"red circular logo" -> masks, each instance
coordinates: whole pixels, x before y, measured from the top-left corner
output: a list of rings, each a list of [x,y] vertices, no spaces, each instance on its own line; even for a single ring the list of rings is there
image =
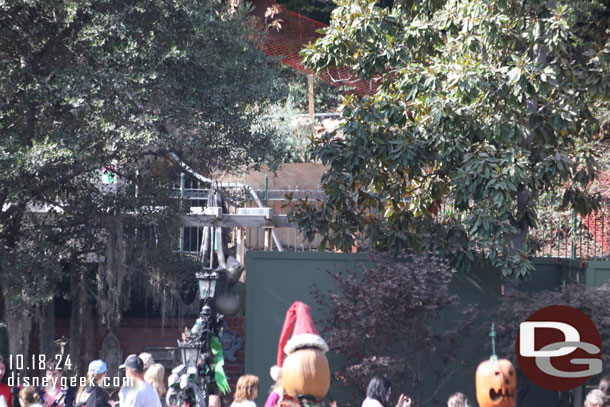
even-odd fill
[[[569,306],[555,305],[543,308],[533,313],[525,322],[521,323],[515,346],[518,364],[526,377],[538,386],[551,391],[563,391],[575,388],[583,384],[592,376],[602,372],[601,354],[602,348],[600,333],[590,318],[580,311]]]

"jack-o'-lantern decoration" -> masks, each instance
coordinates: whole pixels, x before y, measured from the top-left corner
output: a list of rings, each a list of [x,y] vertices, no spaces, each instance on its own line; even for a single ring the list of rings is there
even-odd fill
[[[515,369],[510,361],[505,359],[499,360],[493,357],[481,363],[478,367],[476,373],[476,388],[477,400],[481,407],[514,407],[515,403],[516,389],[516,373]]]
[[[317,330],[313,323],[309,306],[297,300],[287,311],[286,316],[280,337],[277,358],[277,366],[281,367],[281,375],[284,389],[286,394],[299,399],[303,397],[315,400],[320,400],[327,394],[330,386],[330,368],[325,354],[328,350],[328,346]],[[288,338],[292,330],[292,338]]]
[[[296,351],[287,356],[283,363],[283,385],[286,393],[294,397],[301,395],[306,395],[311,396],[317,400],[322,399],[328,392],[330,384],[330,372],[328,360],[321,350],[314,348],[304,348]]]
[[[476,396],[480,407],[514,407],[516,399],[516,370],[510,361],[506,359],[498,359],[495,353],[495,334],[493,323],[490,335],[492,338],[492,355],[490,359],[480,363],[476,371]]]

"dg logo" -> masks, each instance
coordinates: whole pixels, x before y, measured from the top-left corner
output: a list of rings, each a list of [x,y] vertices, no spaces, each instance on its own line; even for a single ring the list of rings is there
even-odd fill
[[[602,372],[602,347],[600,334],[594,323],[583,312],[568,306],[555,305],[540,309],[532,314],[526,321],[521,323],[515,347],[518,364],[526,377],[535,384],[545,389],[553,391],[561,391],[573,389],[583,384],[592,376]]]

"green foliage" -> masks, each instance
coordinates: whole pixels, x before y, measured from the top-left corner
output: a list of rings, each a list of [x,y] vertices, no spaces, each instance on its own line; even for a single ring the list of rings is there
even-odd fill
[[[591,23],[587,16],[608,11],[601,2],[563,1],[506,1],[464,0],[396,2],[392,8],[381,8],[372,0],[339,0],[326,35],[302,53],[309,67],[321,70],[331,66],[349,66],[364,79],[378,78],[380,85],[374,97],[349,97],[342,102],[344,125],[333,134],[326,135],[315,145],[313,156],[329,167],[323,180],[326,197],[322,206],[313,207],[304,202],[294,216],[307,234],[322,233],[329,246],[349,250],[357,235],[364,234],[374,248],[392,253],[436,247],[444,251],[460,269],[467,269],[475,251],[483,253],[508,276],[525,278],[532,266],[530,259],[533,249],[528,238],[531,228],[537,227],[537,208],[543,194],[559,194],[562,205],[585,215],[597,206],[597,197],[585,190],[597,175],[599,122],[594,111],[596,103],[606,103],[610,90],[610,48],[601,24]],[[453,214],[439,219],[435,216],[442,200],[453,204]],[[370,216],[375,208],[381,216]]]
[[[277,136],[277,145],[287,152],[284,158],[284,162],[305,162],[307,158],[307,153],[310,143],[312,132],[312,127],[309,118],[299,117],[299,112],[291,94],[286,100],[272,105],[267,109],[268,115],[264,118],[256,122],[254,126],[262,131],[274,132]]]
[[[270,91],[273,102],[264,108],[265,117],[254,122],[254,132],[260,132],[273,134],[275,139],[274,144],[281,153],[275,155],[285,162],[306,162],[311,141],[312,127],[308,117],[298,116],[308,114],[308,87],[307,76],[293,69],[283,65],[278,65],[277,76]],[[317,78],[314,78],[314,108],[316,113],[327,112],[335,112],[339,103],[342,89],[331,85]],[[270,164],[280,164],[277,160]]]
[[[202,173],[276,161],[282,153],[274,132],[256,131],[251,124],[265,108],[274,75],[269,61],[256,46],[257,31],[244,9],[230,14],[223,0],[153,1],[18,1],[0,2],[0,229],[0,266],[3,288],[30,305],[51,297],[59,280],[66,281],[71,273],[85,273],[88,262],[100,262],[108,270],[97,278],[112,277],[115,285],[108,290],[122,289],[122,272],[155,273],[158,287],[169,290],[178,278],[171,270],[188,268],[189,262],[175,263],[177,215],[184,210],[172,196],[172,183],[177,177],[176,167],[167,160],[171,151]],[[117,266],[108,266],[108,237],[115,233],[125,239],[126,248],[117,246]],[[118,184],[100,187],[100,171],[106,166],[118,174]],[[152,244],[141,245],[145,229]]]
[[[308,113],[308,84],[306,75],[287,66],[281,65],[278,68],[278,75],[273,92],[274,98],[284,102],[291,98],[295,109],[302,113]],[[331,85],[317,78],[314,78],[314,106],[316,112],[335,112],[340,103],[340,99],[342,92],[342,88]]]

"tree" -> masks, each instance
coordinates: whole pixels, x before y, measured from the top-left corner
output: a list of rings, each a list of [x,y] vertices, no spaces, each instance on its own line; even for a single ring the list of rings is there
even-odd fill
[[[590,23],[586,16],[609,14],[603,3],[572,0],[544,1],[426,0],[397,2],[390,8],[377,7],[374,0],[340,0],[325,35],[303,53],[307,66],[320,70],[333,66],[350,66],[363,79],[374,79],[379,86],[373,97],[347,97],[343,103],[344,126],[316,142],[311,155],[329,167],[322,181],[326,196],[321,206],[303,202],[294,216],[306,234],[322,233],[328,246],[349,250],[361,236],[375,248],[395,254],[435,247],[450,255],[454,266],[467,270],[474,252],[482,253],[508,277],[525,277],[532,267],[531,258],[535,244],[530,233],[537,223],[537,209],[547,194],[556,197],[559,204],[584,215],[596,207],[597,197],[585,189],[596,176],[598,168],[596,138],[600,125],[594,114],[596,103],[606,103],[610,88],[609,47],[601,26]],[[443,206],[443,216],[437,216]]]
[[[457,312],[459,301],[457,296],[449,294],[448,286],[456,272],[450,268],[445,260],[433,254],[423,256],[415,256],[395,262],[373,257],[374,266],[359,273],[351,272],[336,274],[332,276],[338,289],[337,293],[315,293],[317,301],[324,311],[323,332],[331,350],[344,358],[342,366],[334,375],[337,380],[352,389],[361,389],[361,394],[355,395],[356,400],[350,400],[350,405],[357,405],[361,402],[369,380],[375,375],[384,374],[392,380],[394,390],[401,389],[393,397],[403,392],[414,399],[413,406],[433,405],[441,401],[437,394],[449,378],[462,370],[467,363],[459,358],[459,352],[466,336],[478,314],[474,308],[467,305]]]
[[[153,1],[22,1],[0,2],[0,267],[4,308],[13,353],[26,350],[30,319],[21,317],[23,308],[34,314],[52,303],[51,298],[65,296],[72,300],[73,335],[77,335],[96,313],[109,327],[115,325],[128,302],[132,277],[141,272],[155,298],[165,298],[175,291],[193,265],[176,253],[177,220],[173,216],[187,209],[172,196],[172,183],[178,179],[179,170],[168,153],[173,153],[203,174],[245,165],[268,163],[281,158],[274,133],[253,130],[252,122],[264,107],[273,74],[269,61],[256,46],[259,33],[244,10],[229,11],[221,0]],[[115,184],[101,186],[100,177],[103,168],[119,178]]]

